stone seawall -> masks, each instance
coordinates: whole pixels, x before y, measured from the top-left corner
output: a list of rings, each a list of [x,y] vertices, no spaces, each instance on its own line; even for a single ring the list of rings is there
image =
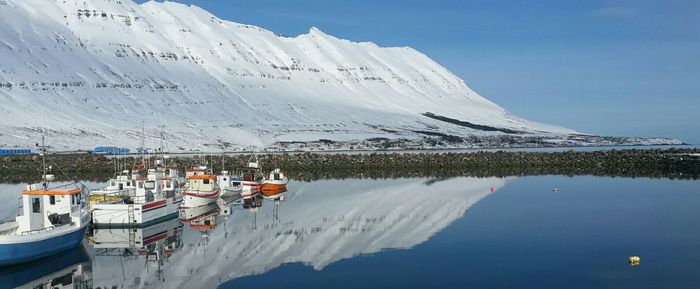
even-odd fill
[[[586,152],[569,151],[563,152],[504,152],[414,153],[333,154],[300,153],[296,154],[259,154],[258,158],[264,169],[269,170],[276,166],[288,172],[291,178],[306,179],[358,177],[380,178],[403,177],[477,176],[481,177],[492,176],[545,175],[599,175],[641,177],[656,177],[690,179],[698,179],[700,175],[700,149],[651,149],[637,150],[636,149]],[[117,159],[90,155],[49,155],[46,164],[53,166],[51,173],[59,177],[78,177],[82,179],[106,179],[118,171],[129,168],[138,158],[130,157]],[[0,158],[0,181],[22,178],[37,178],[41,176],[41,157],[34,155]],[[178,164],[181,168],[204,164],[219,172],[223,163],[225,169],[235,173],[237,169],[246,165],[251,155],[235,155],[231,156],[211,155],[210,156],[176,157],[167,160]]]

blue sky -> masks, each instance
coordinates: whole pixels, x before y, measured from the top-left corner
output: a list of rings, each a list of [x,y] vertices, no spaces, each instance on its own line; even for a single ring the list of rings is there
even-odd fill
[[[441,1],[391,0],[355,0],[351,1],[313,0],[178,0],[178,2],[197,5],[222,18],[236,22],[256,25],[277,33],[296,35],[307,32],[312,25],[329,34],[354,41],[371,41],[383,46],[410,46],[424,53],[457,74],[474,90],[519,116],[536,121],[564,126],[584,132],[607,135],[676,137],[690,143],[700,143],[700,0],[577,1],[541,1],[445,0]]]

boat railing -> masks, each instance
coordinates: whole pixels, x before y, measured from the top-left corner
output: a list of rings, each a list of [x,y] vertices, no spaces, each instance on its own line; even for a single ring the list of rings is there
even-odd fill
[[[90,199],[93,202],[97,204],[112,204],[133,203],[145,203],[147,199],[146,200],[146,196],[139,196],[127,194],[123,194],[119,192],[114,193],[92,195]]]

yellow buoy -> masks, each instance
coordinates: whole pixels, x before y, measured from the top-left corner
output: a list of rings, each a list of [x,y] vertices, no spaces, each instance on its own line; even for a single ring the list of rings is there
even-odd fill
[[[629,263],[634,266],[635,265],[639,265],[641,260],[642,259],[638,256],[630,256],[628,259]]]

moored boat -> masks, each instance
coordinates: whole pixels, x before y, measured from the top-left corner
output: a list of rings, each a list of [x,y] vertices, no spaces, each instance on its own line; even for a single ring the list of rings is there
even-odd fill
[[[257,158],[255,160],[249,162],[246,168],[241,169],[240,173],[241,179],[241,185],[242,183],[244,193],[249,192],[255,192],[259,187],[262,183],[263,179],[263,175]]]
[[[187,177],[187,184],[185,190],[182,194],[183,201],[181,207],[186,208],[191,208],[203,206],[213,203],[221,196],[221,189],[216,182],[217,176],[210,174],[203,174],[191,175]]]
[[[34,184],[28,185],[26,190],[22,194],[22,214],[13,221],[0,224],[0,265],[10,265],[32,261],[58,253],[78,246],[84,237],[87,227],[90,222],[90,217],[87,206],[88,191],[85,186],[74,184],[52,188],[48,188],[48,181],[50,177],[46,177],[44,184]]]
[[[287,187],[288,179],[284,172],[277,168],[266,175],[262,182],[260,189],[271,190],[280,190]]]
[[[135,177],[130,180],[136,188],[116,191],[109,190],[103,191],[96,191],[91,198],[93,222],[97,227],[121,227],[144,226],[176,217],[182,198],[179,193],[180,189],[178,180],[167,175],[164,170],[150,169],[145,177]]]
[[[221,174],[217,176],[217,182],[219,187],[222,191],[221,196],[234,196],[241,195],[243,188],[242,184],[240,179],[234,176],[230,175],[230,172],[223,170]]]

